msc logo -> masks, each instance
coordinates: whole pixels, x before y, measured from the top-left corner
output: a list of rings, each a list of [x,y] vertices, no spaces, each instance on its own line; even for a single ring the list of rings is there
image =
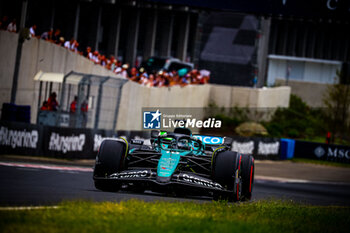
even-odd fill
[[[319,147],[318,147],[314,150],[314,154],[319,158],[323,156],[323,154],[324,156],[326,152],[325,151],[320,145]]]
[[[160,129],[161,127],[161,114],[158,109],[156,112],[148,111],[143,112],[143,128],[146,129]]]

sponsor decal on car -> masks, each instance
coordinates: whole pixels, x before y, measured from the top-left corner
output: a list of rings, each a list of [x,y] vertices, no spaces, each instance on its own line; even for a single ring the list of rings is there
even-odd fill
[[[136,170],[134,171],[127,171],[119,173],[115,173],[111,175],[110,174],[110,178],[120,179],[131,178],[146,178],[150,177],[151,173],[149,170]]]
[[[223,138],[221,137],[206,136],[198,135],[194,135],[194,137],[200,140],[205,144],[209,145],[213,145],[222,144],[223,142]]]
[[[207,187],[221,189],[223,189],[223,187],[219,184],[203,178],[196,176],[194,176],[186,174],[180,174],[179,176],[179,180],[195,184],[201,185]]]

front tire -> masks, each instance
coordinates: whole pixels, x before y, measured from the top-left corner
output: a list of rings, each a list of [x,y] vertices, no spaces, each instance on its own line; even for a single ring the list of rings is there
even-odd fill
[[[102,141],[97,155],[94,169],[94,181],[96,189],[104,191],[116,191],[120,188],[120,184],[116,182],[102,179],[95,179],[96,178],[105,178],[110,175],[114,173],[120,172],[124,167],[124,162],[126,150],[126,143],[116,140],[112,140],[109,139]]]
[[[232,190],[234,195],[223,195],[219,193],[214,193],[214,199],[227,199],[230,201],[237,201],[241,200],[242,179],[241,178],[241,163],[242,155],[236,152],[230,151],[226,151],[216,154],[213,169],[213,180],[220,184],[228,190]]]

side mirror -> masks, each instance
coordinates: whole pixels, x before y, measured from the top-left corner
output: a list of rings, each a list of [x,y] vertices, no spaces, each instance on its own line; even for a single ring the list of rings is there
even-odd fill
[[[233,141],[234,140],[230,137],[225,137],[224,140],[224,145],[230,148],[231,148]]]
[[[158,138],[159,134],[160,136],[160,131],[158,130],[152,130],[151,133],[151,138]]]

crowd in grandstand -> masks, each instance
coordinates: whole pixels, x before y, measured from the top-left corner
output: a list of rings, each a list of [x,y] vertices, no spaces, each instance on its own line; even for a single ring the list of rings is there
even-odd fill
[[[30,36],[42,39],[64,47],[87,58],[96,64],[100,65],[113,72],[140,84],[149,87],[161,87],[165,86],[168,87],[177,85],[184,86],[191,84],[204,84],[209,82],[210,76],[210,72],[206,70],[177,70],[171,70],[169,71],[161,70],[155,73],[149,73],[142,67],[137,68],[135,67],[129,67],[129,64],[123,64],[112,55],[107,58],[105,55],[101,54],[96,50],[92,51],[91,47],[87,47],[84,52],[78,51],[79,43],[73,38],[66,41],[61,35],[61,31],[58,29],[55,30],[51,29],[38,36],[36,32],[37,27],[34,23],[29,29]],[[0,22],[0,29],[12,32],[17,32],[16,19],[9,21],[8,17],[4,16]]]

